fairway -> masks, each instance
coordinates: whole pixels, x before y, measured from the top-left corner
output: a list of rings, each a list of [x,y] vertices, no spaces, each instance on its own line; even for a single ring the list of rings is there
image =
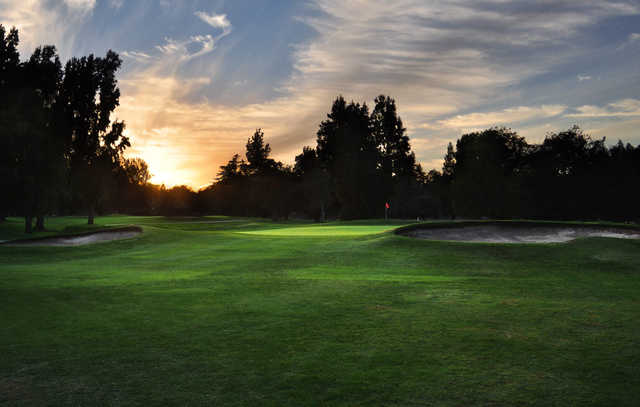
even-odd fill
[[[590,237],[564,243],[512,244],[428,241],[392,234],[392,230],[410,222],[377,220],[318,224],[300,221],[276,223],[254,218],[176,218],[112,216],[97,218],[95,227],[84,226],[85,218],[50,218],[47,232],[36,236],[87,232],[110,226],[140,225],[144,233],[129,239],[71,247],[0,247],[0,405],[60,405],[401,406],[567,406],[637,406],[640,389],[640,240]],[[21,219],[11,218],[0,225],[0,241],[21,237]]]
[[[241,233],[274,236],[322,236],[326,237],[337,236],[358,236],[382,233],[394,229],[396,226],[384,225],[343,225],[339,226],[327,225],[315,225],[313,226],[298,226],[278,228],[262,230],[254,230],[241,232]]]

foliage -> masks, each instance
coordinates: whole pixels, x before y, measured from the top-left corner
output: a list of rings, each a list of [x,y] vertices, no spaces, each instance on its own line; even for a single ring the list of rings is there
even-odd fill
[[[103,59],[90,56],[70,59],[63,70],[54,46],[38,46],[27,61],[21,63],[17,47],[19,42],[18,31],[14,28],[7,34],[5,28],[0,24],[0,113],[1,147],[0,175],[2,186],[9,196],[0,208],[0,216],[4,217],[8,214],[18,214],[25,217],[25,232],[31,232],[32,218],[37,217],[36,229],[44,229],[44,218],[46,214],[61,213],[70,201],[79,201],[89,213],[89,223],[92,223],[93,213],[114,190],[118,174],[127,163],[123,158],[123,152],[130,144],[124,133],[125,124],[120,121],[111,121],[110,115],[120,102],[115,74],[121,63],[119,56],[110,50]],[[131,182],[144,183],[149,178],[138,162],[138,179]],[[128,176],[134,176],[131,164],[124,172],[130,171]]]

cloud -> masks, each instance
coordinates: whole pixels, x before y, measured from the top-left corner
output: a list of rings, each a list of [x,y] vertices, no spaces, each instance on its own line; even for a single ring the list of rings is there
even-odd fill
[[[129,58],[138,62],[147,62],[154,58],[153,57],[147,53],[135,51],[125,51],[120,54],[125,58]]]
[[[318,32],[313,41],[294,47],[294,74],[282,88],[291,94],[315,92],[320,89],[362,100],[371,100],[379,92],[390,93],[399,101],[401,114],[406,115],[407,123],[414,123],[426,130],[425,123],[456,110],[467,110],[507,98],[511,87],[550,70],[574,57],[579,47],[567,52],[566,45],[580,29],[606,17],[639,11],[637,6],[611,1],[560,1],[541,4],[526,2],[433,1],[428,4],[418,0],[347,2],[339,0],[316,0],[314,16],[298,18]],[[418,131],[418,136],[428,134]]]
[[[55,45],[62,59],[66,59],[72,56],[72,51],[78,31],[78,27],[87,21],[95,5],[95,0],[67,0],[60,2],[52,3],[41,0],[0,0],[0,22],[7,27],[15,26],[19,30],[20,38],[19,50],[23,58],[28,57],[36,47],[45,44],[51,44]]]
[[[640,100],[629,98],[610,103],[603,107],[588,105],[584,105],[576,108],[576,113],[565,114],[565,117],[580,118],[606,118],[625,117],[640,116]]]
[[[161,66],[173,66],[168,71],[172,74],[176,73],[177,66],[175,65],[203,56],[212,52],[215,48],[217,41],[226,36],[231,32],[231,24],[225,14],[219,15],[210,15],[199,11],[194,14],[212,26],[218,28],[222,28],[223,32],[214,37],[209,34],[191,36],[186,39],[178,40],[165,36],[164,43],[155,46],[155,50],[160,52],[161,56],[157,58],[146,52],[138,51],[123,51],[122,55],[138,63],[147,64],[152,62],[156,65],[155,70],[158,71]]]
[[[96,0],[64,0],[64,3],[69,7],[78,10],[84,11],[88,11],[92,10],[95,6],[96,2]]]
[[[229,33],[231,30],[231,22],[227,19],[226,14],[214,15],[216,14],[208,14],[202,11],[196,11],[194,14],[206,23],[215,28],[219,28],[223,29],[223,32]]]
[[[617,51],[620,51],[624,49],[629,46],[631,46],[639,42],[640,42],[640,33],[630,33],[626,41],[624,41],[621,45],[616,48]]]
[[[246,140],[257,126],[263,128],[277,158],[290,162],[304,144],[314,144],[317,125],[324,118],[336,95],[370,103],[380,92],[394,97],[419,159],[427,164],[440,160],[448,141],[454,141],[463,129],[541,121],[553,121],[568,117],[565,106],[537,100],[533,106],[523,106],[523,83],[568,64],[576,58],[590,56],[594,49],[580,43],[583,30],[606,18],[640,13],[637,3],[617,0],[562,0],[539,2],[497,0],[476,1],[370,0],[311,0],[311,11],[296,18],[314,32],[311,38],[291,45],[292,74],[281,82],[273,83],[277,96],[264,102],[233,106],[222,100],[206,100],[204,89],[217,81],[216,64],[223,63],[215,51],[219,40],[235,29],[225,15],[189,10],[188,16],[200,19],[215,31],[183,38],[167,38],[156,46],[121,53],[129,60],[121,80],[122,96],[118,117],[126,120],[133,143],[130,155],[140,155],[149,162],[156,181],[179,182],[201,185],[213,179],[219,165],[228,160],[233,153],[243,151]],[[36,13],[21,21],[53,21],[69,11],[35,7]],[[73,42],[74,31],[64,31],[51,36]],[[250,92],[252,87],[234,79],[238,88]],[[48,31],[43,27],[36,35],[47,39]],[[23,0],[20,4],[43,4],[32,0]],[[0,4],[17,4],[12,0],[0,0]],[[22,13],[33,13],[25,6]]]
[[[184,61],[199,57],[207,54],[213,51],[215,39],[211,35],[207,34],[208,35],[198,35],[192,36],[186,40],[180,41],[174,40],[170,38],[165,38],[165,43],[161,45],[157,45],[155,49],[159,50],[162,54],[176,56],[179,60]],[[197,47],[197,51],[193,52],[189,50],[195,45]]]
[[[459,115],[437,122],[443,127],[459,129],[469,129],[484,128],[494,126],[520,123],[533,120],[552,118],[561,114],[566,110],[566,106],[562,105],[543,105],[538,107],[533,107],[521,106],[513,108],[508,108],[500,111],[480,113],[471,113],[463,115]]]
[[[577,78],[579,82],[590,80],[592,79],[592,77],[588,75],[583,75],[579,74],[578,73]]]

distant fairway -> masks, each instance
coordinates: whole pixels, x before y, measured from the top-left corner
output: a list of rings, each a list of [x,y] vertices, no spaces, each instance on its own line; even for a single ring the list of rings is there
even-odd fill
[[[272,229],[244,231],[240,233],[273,236],[319,236],[323,237],[340,236],[360,236],[381,233],[392,230],[398,226],[386,225],[344,225],[340,226],[328,225],[315,225],[313,226],[295,226]]]
[[[0,247],[0,405],[104,405],[431,406],[547,406],[551,405],[634,406],[640,397],[640,240],[595,237],[554,244],[511,244],[428,241],[386,233],[408,222],[361,221],[320,224],[298,221],[275,223],[266,220],[218,217],[180,218],[110,216],[96,219],[98,226],[86,227],[84,218],[49,218],[49,231],[35,236],[80,233],[109,226],[141,225],[145,232],[130,239],[73,247]],[[0,224],[0,241],[24,237],[20,218]]]

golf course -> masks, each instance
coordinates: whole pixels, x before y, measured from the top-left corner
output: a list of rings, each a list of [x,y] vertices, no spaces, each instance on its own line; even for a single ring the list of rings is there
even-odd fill
[[[0,244],[0,405],[75,405],[382,406],[516,406],[637,406],[640,385],[640,240],[602,237],[579,238],[565,243],[506,244],[429,241],[394,234],[392,230],[412,222],[379,220],[321,223],[294,221],[278,223],[261,219],[217,217],[187,218],[99,216],[89,227],[83,217],[50,218],[46,232],[33,233],[35,238],[136,225],[143,231],[132,238],[68,247]],[[22,239],[22,219],[12,217],[0,224],[0,240]]]

